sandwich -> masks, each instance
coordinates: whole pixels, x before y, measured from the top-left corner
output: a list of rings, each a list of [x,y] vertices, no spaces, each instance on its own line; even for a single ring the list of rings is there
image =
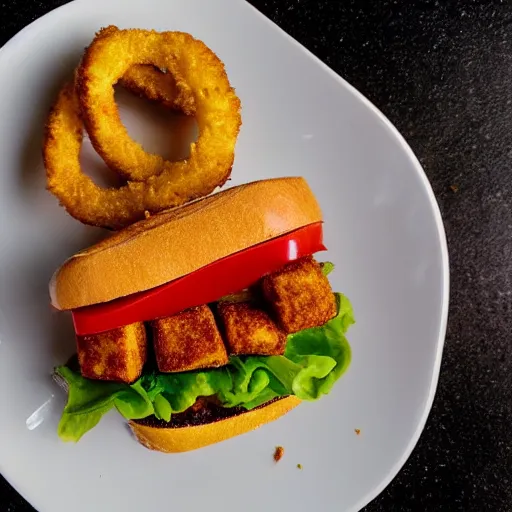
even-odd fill
[[[159,213],[129,226],[65,261],[52,277],[49,288],[52,307],[72,314],[76,337],[77,356],[54,370],[54,378],[67,389],[68,397],[57,429],[61,440],[75,442],[99,423],[103,415],[114,408],[126,419],[136,439],[146,447],[164,452],[181,452],[200,448],[247,432],[279,418],[303,402],[318,400],[329,391],[350,365],[351,351],[345,333],[354,320],[351,304],[343,294],[332,291],[328,276],[334,265],[319,261],[318,253],[324,252],[322,210],[305,180],[301,178],[283,178],[258,181],[233,187],[177,208]]]

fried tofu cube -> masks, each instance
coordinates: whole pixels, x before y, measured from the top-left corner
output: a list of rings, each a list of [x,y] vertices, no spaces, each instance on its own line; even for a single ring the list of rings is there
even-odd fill
[[[212,312],[206,304],[188,309],[172,316],[151,321],[155,354],[158,368],[162,372],[179,372],[203,368],[219,367],[228,363],[227,352],[223,342]]]
[[[131,383],[140,377],[147,355],[147,339],[145,325],[139,322],[97,334],[77,336],[77,349],[80,368],[83,376],[90,379]]]
[[[310,256],[288,264],[277,272],[264,277],[261,283],[263,295],[268,302],[281,328],[287,333],[293,333],[305,329],[322,325],[335,316],[336,312],[336,301],[328,279],[323,275],[320,264]]]
[[[220,302],[217,311],[222,324],[229,355],[247,355],[251,354],[262,355],[283,355],[286,344],[286,335],[279,329],[266,312],[247,302]]]

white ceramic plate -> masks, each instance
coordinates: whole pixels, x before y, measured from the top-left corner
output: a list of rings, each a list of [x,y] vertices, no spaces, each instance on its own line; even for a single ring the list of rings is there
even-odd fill
[[[402,466],[417,441],[431,406],[439,372],[447,314],[448,288],[448,259],[441,218],[430,187],[417,159],[391,124],[361,95],[243,0],[81,0],[56,10],[20,32],[0,51],[0,156],[0,389],[0,471],[39,511],[61,511],[222,510],[358,510],[379,493]],[[266,177],[304,175],[323,205],[328,258],[338,264],[332,283],[352,299],[358,323],[348,332],[353,349],[353,364],[331,394],[317,403],[302,405],[280,420],[254,432],[202,450],[173,456],[150,452],[132,440],[118,414],[109,415],[77,445],[62,444],[55,433],[64,398],[50,380],[50,370],[74,351],[70,318],[51,312],[46,287],[53,270],[67,257],[99,236],[98,231],[84,227],[65,214],[46,191],[41,157],[41,136],[45,115],[59,85],[71,71],[94,32],[105,25],[188,31],[206,42],[223,59],[243,104],[243,126],[238,143],[232,185]],[[123,117],[136,137],[157,144],[153,128],[136,120],[137,108],[123,97]],[[272,462],[273,448],[281,443],[286,453],[279,465]],[[86,149],[83,161],[91,161],[92,151]],[[166,116],[156,115],[163,124],[170,122]]]

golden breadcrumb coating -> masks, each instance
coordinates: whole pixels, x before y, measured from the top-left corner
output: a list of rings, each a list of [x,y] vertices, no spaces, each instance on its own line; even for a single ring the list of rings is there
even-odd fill
[[[286,344],[286,335],[276,326],[267,313],[248,302],[226,302],[218,303],[217,311],[222,324],[225,341],[230,355],[247,355],[251,354],[262,355],[283,355]]]
[[[143,182],[129,183],[119,188],[101,188],[90,177],[83,173],[80,165],[79,156],[83,138],[83,129],[77,95],[73,83],[67,83],[59,93],[57,100],[50,113],[46,127],[43,154],[46,170],[48,190],[58,198],[60,203],[70,215],[84,223],[96,226],[118,229],[144,218],[145,204],[144,205],[145,187]]]
[[[43,152],[43,156],[47,178],[47,189],[58,198],[60,203],[70,215],[85,224],[117,230],[146,218],[147,212],[155,213],[171,207],[180,205],[190,200],[206,195],[212,191],[207,184],[205,189],[199,184],[196,189],[191,188],[194,184],[188,184],[177,177],[173,179],[161,176],[147,182],[129,182],[118,188],[104,188],[94,183],[91,177],[82,172],[79,158],[83,137],[83,127],[78,99],[73,83],[68,83],[61,90],[51,111],[46,125]]]
[[[228,363],[228,356],[212,312],[208,306],[204,305],[188,309],[172,316],[155,320],[151,322],[155,355],[158,367],[161,372],[179,372],[203,368],[219,367]]]
[[[129,325],[98,334],[77,336],[77,351],[81,372],[84,377],[92,379],[132,383],[140,377],[147,355],[147,342],[145,326],[140,321]]]
[[[93,146],[109,167],[130,180],[149,180],[147,184],[155,189],[155,196],[148,206],[149,211],[162,202],[168,202],[171,194],[177,202],[178,197],[191,195],[190,191],[201,190],[200,195],[206,195],[229,177],[233,163],[235,146],[241,123],[240,101],[230,84],[222,61],[202,42],[183,32],[160,32],[136,29],[120,30],[114,26],[101,30],[86,50],[77,73],[77,82],[83,118]],[[121,121],[114,97],[113,85],[133,66],[139,64],[152,65],[160,69],[166,69],[174,78],[178,89],[191,92],[194,98],[199,135],[197,142],[191,145],[190,157],[184,161],[174,162],[167,161],[159,155],[147,153],[142,146],[131,138]],[[172,180],[173,185],[162,191],[162,184]]]
[[[334,317],[336,313],[336,304],[334,295],[327,277],[323,274],[320,265],[310,256],[298,260],[287,265],[277,272],[264,277],[261,284],[262,291],[280,325],[287,334],[309,328],[322,325]]]
[[[203,43],[184,33],[166,33],[165,37],[157,32],[137,31],[120,31],[113,26],[101,31],[87,52],[75,77],[82,92],[80,99],[74,83],[66,84],[60,92],[47,120],[43,148],[48,190],[57,197],[69,214],[86,224],[113,229],[120,229],[153,214],[207,195],[228,180],[234,159],[234,150],[241,123],[240,102],[230,85],[222,63]],[[157,155],[146,154],[138,143],[130,139],[120,120],[114,97],[113,84],[128,73],[128,81],[146,80],[141,89],[157,89],[157,85],[151,81],[153,62],[127,63],[126,52],[120,52],[120,61],[127,65],[118,77],[111,74],[119,68],[119,62],[108,62],[102,52],[102,45],[111,42],[117,50],[117,39],[112,43],[111,39],[127,32],[133,36],[148,37],[157,46],[161,46],[159,69],[167,68],[177,90],[176,106],[185,113],[194,113],[198,104],[197,119],[200,132],[198,141],[191,145],[191,158],[178,162],[169,162]],[[80,102],[84,108],[93,105],[101,120],[98,130],[94,130],[95,118],[87,115],[89,135],[109,136],[103,142],[111,149],[110,156],[93,141],[96,149],[111,168],[126,178],[146,181],[130,181],[118,188],[102,188],[82,172],[79,159],[83,136],[83,113]],[[107,77],[96,73],[102,64],[108,69]],[[179,55],[181,64],[189,66],[184,74],[176,60]],[[116,158],[129,166],[122,169],[115,163]],[[88,97],[99,89],[101,99]],[[105,87],[106,78],[112,78],[111,82]],[[188,80],[187,73],[193,75],[193,80]],[[112,102],[105,103],[107,95]],[[95,84],[97,89],[88,89]],[[142,45],[148,51],[149,45]],[[141,167],[141,160],[147,165]]]
[[[170,73],[164,72],[151,65],[134,65],[126,71],[118,83],[126,89],[135,94],[146,99],[159,103],[163,106],[174,110],[178,110],[187,115],[195,115],[195,103],[193,94],[187,89],[179,89],[173,77]]]

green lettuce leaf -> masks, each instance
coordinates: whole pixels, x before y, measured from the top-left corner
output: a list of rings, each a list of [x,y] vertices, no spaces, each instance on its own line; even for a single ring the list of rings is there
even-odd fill
[[[74,372],[66,366],[61,366],[55,370],[67,383],[68,391],[68,400],[63,412],[58,428],[58,434],[64,441],[77,441],[88,431],[96,425],[104,414],[114,407],[127,419],[140,419],[151,415],[154,411],[152,403],[139,381],[130,386],[126,384],[96,381],[83,378],[79,373]]]
[[[326,261],[328,262],[324,262],[320,263],[322,271],[322,273],[326,276],[327,276],[333,271],[335,267],[333,263]]]
[[[169,422],[172,414],[183,412],[195,403],[199,396],[214,396],[226,407],[240,406],[249,410],[275,398],[294,394],[302,400],[316,400],[328,393],[350,364],[351,348],[344,334],[355,321],[351,304],[345,296],[336,293],[337,315],[323,326],[304,330],[289,336],[284,356],[256,356],[232,357],[229,364],[223,368],[170,374],[154,372],[145,374],[132,385],[89,380],[65,366],[56,368],[56,373],[65,380],[69,389],[68,400],[60,421],[58,431],[60,438],[66,441],[77,441],[88,431],[98,424],[104,414],[115,407],[126,419],[140,419],[154,414],[158,418]],[[328,270],[324,264],[324,270],[332,271],[332,263]]]

